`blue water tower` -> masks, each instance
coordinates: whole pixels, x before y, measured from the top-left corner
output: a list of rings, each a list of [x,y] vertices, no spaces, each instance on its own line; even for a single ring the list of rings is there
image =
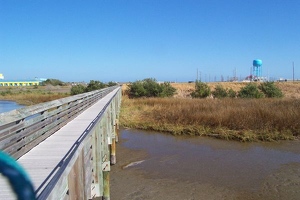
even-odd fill
[[[262,60],[256,59],[254,60],[253,61],[253,79],[256,80],[260,80],[262,77]]]

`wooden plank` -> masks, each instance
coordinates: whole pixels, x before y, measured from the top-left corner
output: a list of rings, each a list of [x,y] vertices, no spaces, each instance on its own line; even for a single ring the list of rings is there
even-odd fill
[[[85,184],[83,169],[84,171],[83,152],[82,150],[68,175],[68,194],[70,199],[75,200],[84,200],[86,195],[85,193],[84,186],[84,182]]]

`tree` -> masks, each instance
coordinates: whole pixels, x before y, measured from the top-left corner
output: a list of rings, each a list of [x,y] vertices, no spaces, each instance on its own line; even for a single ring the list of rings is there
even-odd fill
[[[276,86],[274,83],[275,82],[263,82],[265,83],[261,83],[258,87],[265,95],[266,97],[271,98],[279,98],[283,97],[283,94],[281,90],[277,87]]]
[[[243,98],[263,98],[264,96],[264,94],[258,90],[258,88],[256,84],[250,83],[245,86],[246,87],[241,88],[238,94],[238,97]]]
[[[209,96],[211,92],[209,86],[205,83],[196,81],[195,84],[195,92],[194,90],[191,94],[192,98],[205,98]]]

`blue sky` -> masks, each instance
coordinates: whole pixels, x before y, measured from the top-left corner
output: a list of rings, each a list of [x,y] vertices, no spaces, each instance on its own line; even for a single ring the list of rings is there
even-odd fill
[[[146,78],[154,78],[160,81],[175,81],[179,82],[195,80],[197,76],[197,69],[202,81],[219,81],[222,75],[226,79],[233,76],[235,71],[237,76],[243,78],[250,74],[253,59],[261,59],[263,63],[262,70],[264,76],[292,79],[293,71],[292,63],[295,62],[295,78],[300,78],[300,0],[117,0],[0,0],[0,73],[4,73],[5,79],[15,80],[22,79],[31,79],[35,77],[58,79],[64,81],[84,81],[97,80],[105,82],[112,81],[126,82],[140,80]]]

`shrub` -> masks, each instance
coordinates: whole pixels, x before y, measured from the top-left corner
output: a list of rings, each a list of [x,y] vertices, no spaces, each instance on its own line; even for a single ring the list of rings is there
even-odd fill
[[[151,78],[148,78],[143,80],[143,86],[146,92],[146,97],[158,97],[161,92],[162,92],[162,87],[161,89],[160,84],[157,83],[155,79]]]
[[[211,92],[209,86],[205,83],[196,81],[195,84],[195,92],[194,90],[191,94],[192,98],[205,98],[209,96]]]
[[[228,93],[227,90],[220,85],[218,85],[214,88],[216,89],[212,92],[212,94],[214,97],[215,98],[223,98],[228,97]]]
[[[265,95],[266,97],[271,98],[279,98],[283,97],[283,93],[282,92],[279,88],[275,86],[274,82],[263,82],[265,83],[261,83],[258,87]]]
[[[238,94],[238,97],[243,98],[263,98],[264,96],[264,94],[259,91],[258,88],[255,84],[251,83],[250,83],[245,86],[246,87],[241,88]]]
[[[102,89],[106,87],[106,86],[107,85],[102,82],[98,81],[90,80],[90,82],[86,88],[85,87],[85,92],[88,92],[96,90]]]
[[[157,83],[155,79],[151,78],[148,78],[141,81],[137,81],[132,83],[128,85],[129,89],[127,90],[129,98],[149,97],[166,97],[173,96],[175,93],[176,89],[172,87],[169,83],[166,82],[162,84]]]
[[[235,98],[237,96],[237,92],[235,91],[231,88],[228,90],[228,97],[233,98]]]
[[[71,91],[71,95],[75,95],[80,94],[85,92],[86,87],[80,84],[78,85],[72,86]]]
[[[107,83],[107,87],[109,87],[117,85],[117,83],[112,81],[111,81]]]
[[[46,85],[51,84],[49,85],[57,86],[57,85],[61,86],[65,85],[65,83],[57,79],[47,79],[47,80],[42,82],[41,85]]]
[[[160,92],[160,97],[169,97],[174,95],[176,91],[176,89],[169,84],[171,83],[165,82],[164,83],[160,85],[162,89],[161,94]]]
[[[143,82],[141,81],[137,81],[132,83],[127,87],[129,87],[128,92],[128,96],[131,98],[136,98],[144,96],[146,96],[146,91],[143,85]]]

